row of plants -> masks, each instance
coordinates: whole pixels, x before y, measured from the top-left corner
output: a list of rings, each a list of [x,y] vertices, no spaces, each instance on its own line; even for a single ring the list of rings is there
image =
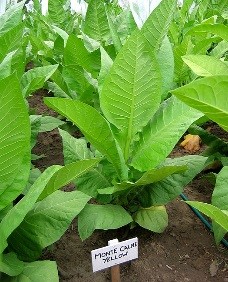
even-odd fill
[[[59,281],[56,262],[39,260],[43,249],[57,241],[65,232],[74,218],[78,216],[78,232],[83,241],[97,229],[115,229],[127,225],[132,228],[137,225],[157,233],[163,232],[169,223],[165,205],[180,195],[186,185],[216,158],[225,166],[218,174],[212,174],[216,183],[211,203],[188,202],[213,219],[213,228],[217,244],[221,241],[228,229],[227,170],[227,142],[206,132],[199,126],[209,118],[228,131],[228,101],[225,93],[228,88],[227,63],[228,39],[227,15],[224,11],[224,1],[185,1],[180,8],[175,0],[163,0],[139,30],[129,9],[121,9],[116,1],[89,0],[85,19],[79,14],[71,14],[67,2],[49,0],[48,14],[43,17],[39,1],[34,1],[34,11],[27,13],[23,1],[9,8],[0,19],[0,103],[1,107],[0,136],[0,281]],[[31,149],[35,146],[38,133],[51,130],[58,127],[63,143],[64,166],[54,165],[42,172],[33,166],[31,161],[40,157],[31,154]],[[209,148],[201,155],[189,155],[177,158],[169,158],[170,153],[187,130],[200,135]],[[55,97],[44,99],[45,104],[59,113],[59,118],[37,115],[28,106],[27,98],[43,87],[52,92]],[[75,191],[67,192],[59,190],[68,183],[75,183]],[[77,127],[84,137],[76,138],[70,134]],[[25,71],[29,62],[33,69]],[[194,10],[189,9],[195,3]]]

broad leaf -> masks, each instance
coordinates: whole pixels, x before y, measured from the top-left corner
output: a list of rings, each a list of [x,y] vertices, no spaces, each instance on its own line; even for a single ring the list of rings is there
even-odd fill
[[[167,36],[166,35],[163,40],[159,51],[157,56],[158,62],[160,68],[162,79],[162,100],[164,100],[167,96],[169,90],[172,89],[174,77],[174,57],[172,49],[172,46]]]
[[[170,92],[190,106],[198,110],[203,112],[209,118],[216,122],[228,132],[228,97],[226,93],[228,86],[228,75],[223,75],[217,76],[208,77],[194,81],[180,88],[176,89]]]
[[[194,110],[183,103],[179,101],[175,97],[171,97],[171,98],[162,103],[159,109],[148,125],[143,130],[139,140],[133,153],[132,166],[137,169],[141,171],[147,171],[154,168],[160,164],[168,155],[172,150],[178,141],[192,123],[203,115],[199,112]]]
[[[71,222],[81,211],[90,199],[90,197],[79,191],[67,192],[57,191],[40,202],[35,204],[34,208],[26,215],[25,219],[15,231],[10,236],[8,240],[9,246],[12,249],[17,253],[19,258],[26,261],[32,261],[38,259],[41,253],[42,249],[56,242],[64,234]]]
[[[157,109],[161,99],[160,86],[160,74],[158,70],[158,65],[156,59],[152,56],[147,43],[140,33],[137,30],[128,40],[119,53],[111,69],[109,74],[104,83],[100,97],[101,108],[106,118],[120,130],[121,141],[125,159],[127,161],[129,156],[131,143],[134,139],[137,132],[142,130]]]
[[[207,33],[212,33],[219,36],[223,39],[227,41],[228,41],[228,27],[222,24],[203,24],[205,23],[194,26],[192,29],[189,30],[187,34],[191,35],[193,34],[197,34],[195,35],[202,33],[209,32]]]
[[[57,118],[51,116],[47,116],[35,115],[34,118],[40,118],[40,121],[39,132],[44,132],[51,131],[57,127],[66,123]],[[31,119],[31,116],[30,117]]]
[[[141,30],[142,33],[145,37],[149,43],[153,50],[157,51],[159,49],[162,42],[168,31],[169,27],[170,24],[173,18],[174,13],[176,6],[176,0],[163,0],[153,11],[147,20],[144,24]]]
[[[68,38],[66,46],[64,50],[64,65],[68,68],[75,68],[76,70],[77,66],[82,66],[85,70],[93,75],[93,77],[97,77],[98,74],[100,69],[100,50],[98,49],[93,52],[90,53],[86,48],[82,39],[78,38],[73,34],[71,34]],[[78,79],[77,76],[76,79]]]
[[[228,167],[226,166],[222,168],[222,169],[218,174],[216,178],[216,185],[213,192],[212,197],[212,205],[216,206],[221,209],[224,210],[228,210],[228,177],[227,179],[228,173]]]
[[[52,166],[45,170],[43,174],[37,179],[24,198],[17,203],[7,214],[3,219],[0,224],[0,255],[8,245],[7,240],[10,235],[21,223],[26,215],[33,207],[39,196],[54,173],[59,170],[62,166]]]
[[[79,127],[81,131],[85,136],[101,153],[107,157],[110,162],[112,162],[117,171],[118,175],[123,179],[127,177],[127,169],[124,163],[122,155],[114,138],[111,130],[106,120],[92,107],[81,102],[67,99],[55,98],[45,98],[45,102],[47,105],[60,113],[65,116]]]
[[[67,132],[63,130],[59,129],[59,132],[62,138],[63,148],[64,162],[65,164],[69,164],[76,161],[84,159],[90,159],[94,156],[90,150],[87,146],[87,143],[85,139],[81,138],[79,139],[75,138],[72,136]]]
[[[105,41],[109,38],[110,34],[109,27],[104,4],[104,1],[100,0],[90,0],[87,10],[84,25],[83,31],[90,37],[100,42],[104,42]]]
[[[183,60],[192,70],[195,73],[199,76],[205,76],[222,75],[226,75],[228,72],[228,66],[220,60],[211,56],[203,55],[188,55],[182,57]]]
[[[153,169],[146,172],[143,175],[143,176],[134,184],[138,186],[143,185],[147,185],[153,183],[158,182],[164,179],[170,175],[186,171],[186,170],[188,167],[184,165],[180,166],[176,165],[177,166],[164,166],[160,168],[156,169]]]
[[[43,87],[44,83],[50,78],[57,69],[58,67],[58,65],[48,65],[50,66],[39,67],[32,69],[26,72],[23,76],[21,81],[23,88],[23,95],[26,97],[33,92],[38,89],[42,87]]]
[[[111,185],[107,186],[106,186],[102,190],[101,186],[99,190],[98,189],[99,194],[112,194],[116,193],[121,194],[124,192],[129,192],[132,188],[136,188],[135,191],[137,188],[135,187],[144,186],[153,183],[158,182],[175,173],[184,172],[187,168],[187,166],[173,166],[169,165],[171,166],[165,166],[157,169],[153,169],[148,171],[143,174],[141,178],[134,183],[129,181],[124,182],[120,183],[116,183],[112,188]]]
[[[167,165],[171,166],[172,165],[186,166],[189,168],[185,172],[174,174],[169,176],[163,180],[155,183],[151,185],[145,186],[143,190],[138,197],[144,207],[149,207],[153,205],[164,205],[166,204],[180,195],[186,185],[206,166],[206,162],[207,158],[200,156],[187,156],[178,158],[170,159],[166,159],[163,165]]]
[[[223,211],[216,207],[210,204],[194,201],[186,201],[186,203],[197,209],[212,219],[220,225],[224,230],[228,231],[228,214],[224,211]]]
[[[67,12],[64,9],[64,3],[65,5],[67,1],[65,0],[49,0],[48,3],[48,15],[54,23],[61,26],[61,25],[66,17],[65,13]]]
[[[0,36],[0,47],[1,45],[0,52],[0,61],[2,61],[7,54],[8,53],[14,51],[19,48],[22,44],[23,32],[24,28],[24,24],[22,22],[21,24],[13,28],[7,32]]]
[[[58,271],[56,263],[57,262],[45,260],[43,261],[37,261],[30,263],[25,263],[25,266],[23,272],[19,275],[10,279],[9,282],[31,282],[29,281],[38,282],[59,282]]]
[[[10,253],[4,254],[2,255],[2,259],[0,255],[0,272],[4,273],[10,276],[14,276],[18,275],[23,271],[24,267],[24,263],[18,259],[15,253],[11,252]],[[1,275],[0,277],[1,279]]]
[[[228,177],[227,179],[228,173],[228,168],[226,165],[219,173],[217,176],[216,180],[216,184],[212,195],[212,205],[213,205],[219,208],[219,209],[228,211]],[[222,239],[226,233],[227,231],[225,230],[215,222],[213,220],[212,224],[216,243],[218,244]]]
[[[101,67],[98,79],[99,92],[101,92],[105,79],[109,72],[113,63],[112,59],[110,57],[103,47],[100,47],[101,57]]]
[[[116,229],[128,224],[133,221],[131,217],[126,211],[123,207],[116,205],[97,205],[87,204],[78,217],[78,229],[81,239],[84,240],[88,238],[92,234],[94,230],[99,229],[107,230],[108,229]]]
[[[0,22],[0,37],[4,34],[11,30],[15,27],[19,25],[22,21],[24,1],[19,1],[21,2],[14,5],[11,5],[3,15],[1,15]]]
[[[30,162],[30,125],[27,110],[22,95],[19,83],[14,74],[0,81],[0,87],[1,91],[0,98],[0,110],[1,114],[0,127],[0,210],[7,206],[12,201],[21,193],[29,176]]]
[[[168,225],[168,216],[166,210],[164,206],[151,206],[153,207],[145,208],[141,208],[139,211],[138,210],[134,216],[134,221],[144,228],[154,232],[161,233],[163,232]]]
[[[39,200],[43,199],[65,185],[69,184],[71,181],[87,172],[91,169],[98,164],[101,159],[92,159],[88,160],[81,160],[77,162],[68,164],[60,169],[59,171],[54,174],[41,194],[39,198]]]

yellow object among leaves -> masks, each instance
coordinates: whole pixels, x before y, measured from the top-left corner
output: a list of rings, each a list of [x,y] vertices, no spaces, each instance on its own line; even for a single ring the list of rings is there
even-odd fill
[[[191,153],[194,153],[200,150],[201,139],[200,138],[198,135],[193,135],[189,134],[185,136],[184,137],[185,140],[182,142],[181,142],[180,146],[184,147],[185,150]]]

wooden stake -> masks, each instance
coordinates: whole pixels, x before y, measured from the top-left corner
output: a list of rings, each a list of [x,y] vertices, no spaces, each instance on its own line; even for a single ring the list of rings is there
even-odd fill
[[[112,266],[111,269],[111,281],[114,282],[118,282],[122,281],[120,279],[120,266],[118,265],[114,265],[116,266]],[[109,241],[108,240],[108,244],[109,246],[117,244],[119,242],[118,239],[114,239]]]

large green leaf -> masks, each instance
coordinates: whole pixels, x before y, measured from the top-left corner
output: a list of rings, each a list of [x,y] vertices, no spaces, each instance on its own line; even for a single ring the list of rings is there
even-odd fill
[[[161,98],[160,74],[158,70],[158,65],[156,60],[152,55],[146,41],[138,31],[136,31],[128,40],[119,53],[111,69],[109,74],[104,83],[100,97],[101,108],[106,118],[120,130],[121,146],[123,150],[126,162],[129,159],[130,147],[134,139],[137,132],[142,130],[159,106]]]
[[[23,88],[23,95],[26,97],[33,92],[38,89],[42,87],[43,87],[45,81],[47,81],[53,74],[57,69],[58,67],[58,65],[47,65],[49,66],[39,67],[35,68],[30,70],[25,73],[22,77],[21,83]]]
[[[99,92],[101,92],[102,86],[103,88],[103,84],[105,80],[105,79],[109,72],[113,63],[112,59],[110,57],[103,47],[100,47],[101,57],[101,67],[98,79]]]
[[[212,205],[216,206],[221,209],[224,210],[228,210],[228,166],[226,166],[222,168],[222,169],[218,174],[216,178],[216,185],[213,192],[212,197]]]
[[[185,172],[173,174],[162,180],[151,185],[145,186],[143,190],[139,195],[139,199],[144,207],[149,207],[155,205],[164,205],[174,199],[179,195],[180,195],[186,185],[204,168],[207,158],[200,156],[185,156],[178,158],[170,159],[166,159],[163,165],[167,165],[171,166],[177,165],[182,166],[186,166],[189,168]]]
[[[35,204],[34,208],[27,214],[24,220],[16,230],[12,233],[8,239],[9,247],[15,252],[16,252],[19,258],[25,261],[32,261],[38,259],[41,253],[42,249],[56,242],[65,232],[73,219],[79,214],[91,197],[79,191],[67,192],[57,191],[50,195],[43,200]]]
[[[199,76],[205,76],[222,75],[226,75],[228,72],[228,66],[220,60],[214,57],[205,55],[187,55],[182,57],[183,60],[192,70],[195,73]]]
[[[118,173],[120,177],[124,179],[127,178],[127,169],[123,159],[122,153],[118,147],[108,123],[100,114],[99,112],[90,106],[81,102],[68,99],[56,98],[45,98],[45,102],[47,105],[60,113],[65,116],[79,127],[82,132],[88,140],[90,142],[104,155],[107,157],[110,162],[112,162]]]
[[[210,54],[215,57],[218,58],[220,58],[224,56],[228,50],[228,42],[224,40],[220,42],[219,42],[216,47],[212,50]]]
[[[158,182],[173,174],[184,172],[187,168],[187,166],[183,165],[179,165],[173,166],[169,165],[171,166],[164,166],[160,168],[156,169],[153,169],[146,172],[143,175],[135,184],[138,186],[143,185],[147,185],[153,183]]]
[[[0,255],[0,272],[4,273],[10,276],[14,276],[18,275],[23,271],[24,267],[24,263],[18,259],[15,253],[11,252],[12,253],[3,254],[2,257]],[[0,277],[1,279],[1,274]]]
[[[76,161],[84,159],[90,159],[94,156],[90,150],[87,146],[87,143],[85,139],[83,138],[78,138],[80,139],[75,138],[72,136],[67,132],[63,130],[59,129],[59,132],[62,138],[63,148],[64,162],[65,164],[69,164]]]
[[[4,34],[8,32],[10,30],[19,25],[22,21],[23,10],[22,10],[25,1],[20,1],[22,2],[10,6],[2,16],[1,14],[0,21],[0,37]]]
[[[133,221],[131,217],[126,211],[123,207],[116,205],[97,205],[87,204],[78,217],[78,229],[81,239],[84,240],[88,238],[92,234],[94,230],[99,229],[107,230],[108,229],[116,229],[128,224]]]
[[[107,184],[102,190],[102,187],[98,190],[99,194],[111,194],[125,192],[129,192],[130,189],[135,188],[140,186],[144,186],[153,183],[158,182],[175,173],[184,172],[188,168],[185,166],[173,166],[169,165],[171,166],[165,166],[157,169],[153,169],[146,172],[134,183],[129,181],[124,182],[120,183],[116,183],[112,188],[111,185],[107,186]]]
[[[52,166],[45,170],[43,174],[37,179],[28,192],[25,197],[16,204],[7,214],[3,219],[0,224],[0,255],[8,245],[7,240],[10,235],[21,223],[26,215],[33,207],[39,196],[54,173],[59,170],[62,166]]]
[[[9,282],[45,282],[59,282],[58,271],[56,263],[57,262],[45,260],[43,261],[37,261],[30,263],[25,263],[25,266],[23,272],[19,275],[8,280],[6,281]]]
[[[23,34],[24,24],[22,23],[17,26],[13,28],[7,32],[0,36],[0,47],[1,45],[0,52],[0,61],[2,61],[7,54],[8,53],[15,50],[21,46],[23,41],[22,42]]]
[[[152,48],[156,51],[159,49],[162,42],[168,31],[169,27],[170,24],[173,18],[174,13],[176,6],[176,0],[163,0],[153,11],[147,20],[144,24],[141,30],[142,33],[145,37],[149,43]]]
[[[169,90],[172,89],[174,78],[174,57],[173,53],[172,46],[167,36],[163,38],[163,40],[159,51],[157,57],[161,73],[162,79],[162,100],[164,100],[167,96]]]
[[[164,206],[151,206],[153,207],[145,208],[141,208],[139,211],[138,210],[134,216],[134,221],[144,228],[154,232],[161,233],[163,232],[168,225],[168,216],[166,210]]]
[[[104,1],[100,0],[90,0],[87,10],[83,30],[88,36],[100,42],[104,42],[105,41],[109,38],[110,34],[109,27],[104,4]]]
[[[216,76],[206,77],[202,79],[197,80],[190,83],[189,84],[179,88],[170,92],[190,106],[198,110],[202,111],[205,115],[211,119],[216,122],[228,132],[228,98],[227,94],[228,84],[228,75],[222,75]]]
[[[185,36],[183,40],[180,44],[177,44],[175,45],[173,50],[174,54],[174,58],[175,76],[175,80],[179,82],[179,84],[185,83],[185,81],[188,81],[189,77],[190,70],[189,69],[184,62],[183,63],[182,56],[183,56],[190,53],[190,55],[193,51],[193,44],[190,36]]]
[[[220,225],[224,230],[228,231],[228,213],[225,212],[214,206],[210,204],[194,201],[187,201],[188,204],[197,209],[212,219]]]
[[[175,97],[171,97],[171,98],[162,103],[159,109],[148,125],[143,130],[139,141],[136,145],[135,151],[133,153],[132,166],[137,169],[141,171],[147,171],[154,168],[162,162],[168,155],[172,150],[178,141],[192,123],[203,115],[199,112],[194,110],[183,103],[179,101]]]
[[[212,205],[213,205],[224,211],[224,210],[228,211],[228,168],[226,165],[218,174],[216,178],[216,183],[212,196]],[[219,224],[214,221],[212,222],[215,240],[217,244],[221,241],[225,234],[226,234],[227,230],[224,230]]]
[[[68,38],[66,46],[64,50],[64,64],[67,68],[76,69],[78,65],[79,66],[83,67],[86,71],[90,73],[95,77],[98,75],[100,68],[100,50],[98,49],[93,52],[90,53],[85,47],[82,39],[78,38],[73,34],[71,34]],[[76,79],[78,79],[77,76]]]
[[[195,35],[202,33],[209,32],[207,33],[212,33],[219,36],[223,39],[227,41],[228,41],[228,27],[222,24],[203,24],[205,23],[194,26],[192,29],[189,30],[187,34],[191,35],[193,34],[197,34]]]
[[[66,11],[64,9],[64,4],[66,4],[67,0],[49,0],[48,3],[48,15],[54,23],[61,26],[61,25],[66,17]]]
[[[20,86],[15,74],[0,81],[0,87],[1,91],[0,96],[0,110],[1,114],[0,125],[0,210],[5,207],[21,193],[29,176],[30,162],[30,126],[28,113],[23,99]]]
[[[54,174],[41,194],[39,198],[39,200],[44,198],[46,197],[65,185],[69,184],[71,181],[87,172],[91,169],[98,164],[101,159],[91,159],[89,160],[81,160],[77,162],[68,164],[63,167],[57,172]]]

